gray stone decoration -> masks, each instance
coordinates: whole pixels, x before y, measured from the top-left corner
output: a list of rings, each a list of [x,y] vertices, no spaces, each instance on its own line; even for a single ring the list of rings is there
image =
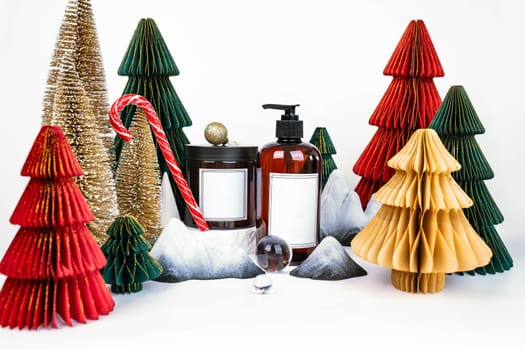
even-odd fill
[[[323,239],[316,249],[311,253],[309,257],[289,273],[293,276],[307,278],[318,280],[331,280],[333,281],[368,275],[367,272],[351,258],[336,238],[330,236]]]

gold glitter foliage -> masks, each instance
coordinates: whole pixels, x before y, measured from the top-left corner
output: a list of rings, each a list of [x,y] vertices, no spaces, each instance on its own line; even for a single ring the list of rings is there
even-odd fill
[[[96,218],[88,227],[100,245],[107,239],[106,230],[118,214],[114,176],[115,154],[112,146],[113,135],[108,116],[109,107],[103,66],[90,1],[86,0],[69,0],[50,65],[50,69],[43,104],[43,125],[56,125],[61,127],[85,174],[76,180]]]
[[[91,231],[100,245],[107,239],[106,231],[117,215],[116,194],[113,174],[108,154],[99,135],[97,127],[97,121],[89,100],[83,88],[72,60],[66,55],[62,59],[58,76],[56,91],[54,98],[54,107],[52,112],[53,124],[61,127],[84,173],[81,177],[77,177],[77,182],[95,216],[96,220],[88,224]]]
[[[119,209],[121,216],[133,215],[144,228],[144,237],[152,244],[159,235],[161,230],[160,220],[161,200],[160,173],[155,146],[146,116],[141,109],[137,108],[129,129],[133,138],[128,142],[124,142],[117,171],[116,182],[117,196]]]
[[[50,69],[43,104],[43,125],[51,125],[53,121],[52,111],[54,104],[54,100],[62,58],[69,53],[73,53],[72,57],[82,85],[88,98],[91,103],[96,120],[99,136],[103,141],[104,146],[109,150],[113,147],[113,140],[114,134],[108,120],[109,105],[103,63],[90,0],[70,0],[67,5],[62,23],[59,32],[50,65]],[[113,150],[110,157],[114,158]]]

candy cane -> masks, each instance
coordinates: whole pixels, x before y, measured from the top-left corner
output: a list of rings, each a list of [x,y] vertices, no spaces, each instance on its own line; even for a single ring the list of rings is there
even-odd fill
[[[134,94],[127,94],[122,96],[113,103],[110,110],[110,122],[116,132],[126,143],[132,139],[131,133],[124,126],[120,118],[120,113],[125,106],[132,104],[142,109],[145,113],[170,171],[178,187],[199,230],[204,231],[209,230],[209,227],[203,216],[185,179],[175,158],[158,117],[153,107],[149,101],[142,96]]]

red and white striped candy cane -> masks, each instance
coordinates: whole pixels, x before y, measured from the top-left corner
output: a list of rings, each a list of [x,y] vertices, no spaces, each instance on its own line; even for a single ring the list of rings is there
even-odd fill
[[[175,158],[159,119],[153,107],[149,101],[142,96],[134,94],[126,94],[117,99],[110,108],[110,122],[116,132],[123,140],[127,142],[131,140],[132,136],[122,123],[120,117],[120,113],[125,106],[133,104],[144,110],[157,141],[160,148],[172,175],[178,187],[199,230],[206,231],[210,229],[200,210]]]

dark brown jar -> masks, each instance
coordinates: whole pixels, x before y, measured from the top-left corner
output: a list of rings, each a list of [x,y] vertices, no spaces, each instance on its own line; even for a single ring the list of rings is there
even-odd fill
[[[186,144],[185,148],[186,168],[186,179],[198,204],[207,222],[211,229],[238,229],[254,227],[256,219],[256,167],[258,148],[254,146],[228,145],[196,145]],[[184,223],[189,226],[196,227],[191,215],[186,207],[184,215]]]

